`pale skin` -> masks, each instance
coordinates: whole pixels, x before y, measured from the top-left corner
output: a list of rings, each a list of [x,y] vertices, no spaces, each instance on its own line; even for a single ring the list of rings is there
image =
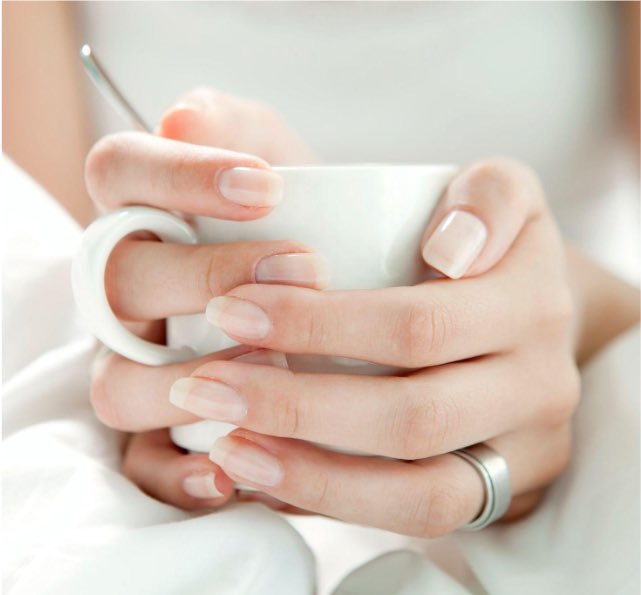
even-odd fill
[[[181,364],[152,369],[111,354],[96,365],[92,394],[95,412],[105,424],[132,433],[123,461],[123,472],[150,495],[185,509],[216,508],[234,496],[234,481],[253,485],[272,498],[273,506],[306,510],[407,534],[433,538],[453,530],[476,516],[484,503],[482,482],[470,465],[447,452],[484,440],[508,460],[515,499],[505,519],[515,519],[535,508],[547,486],[565,469],[571,454],[570,421],[579,399],[577,366],[638,319],[638,292],[603,271],[562,243],[535,174],[526,166],[509,160],[491,159],[469,165],[452,182],[426,230],[420,250],[428,244],[442,221],[453,212],[471,213],[486,227],[487,237],[480,252],[457,280],[443,279],[414,287],[354,292],[322,291],[327,279],[307,247],[290,241],[195,247],[170,245],[143,238],[122,242],[112,257],[106,279],[108,296],[116,314],[148,339],[163,342],[165,317],[208,309],[211,320],[221,326],[237,299],[251,315],[249,322],[226,330],[244,346]],[[110,136],[93,147],[86,164],[87,189],[100,209],[111,209],[135,202],[201,215],[240,220],[262,217],[278,204],[246,206],[229,201],[214,184],[217,172],[240,166],[269,170],[269,164],[309,162],[312,154],[272,111],[261,104],[202,89],[192,92],[165,114],[155,136],[129,133]],[[279,353],[332,353],[407,368],[407,374],[378,378],[293,373],[279,366]],[[167,426],[229,415],[241,428],[212,446],[211,455],[184,454],[169,441]],[[260,283],[261,261],[283,256],[293,274],[270,284]],[[227,396],[226,404],[196,410],[183,389],[192,387]],[[389,458],[366,458],[326,451],[307,441],[369,452]],[[252,351],[253,362],[232,359]]]
[[[483,222],[488,232],[484,246],[459,280],[442,279],[410,287],[365,291],[321,291],[326,279],[305,246],[287,241],[189,247],[136,240],[123,242],[113,256],[107,274],[107,289],[113,309],[123,320],[146,324],[144,335],[162,341],[162,318],[207,310],[209,319],[225,330],[225,316],[238,303],[248,319],[227,316],[227,333],[245,346],[189,362],[158,368],[143,366],[112,354],[98,365],[91,397],[98,417],[113,428],[134,432],[124,459],[124,471],[151,495],[185,508],[218,507],[234,495],[234,481],[252,485],[289,509],[302,509],[412,535],[431,537],[450,532],[476,516],[483,504],[483,485],[471,466],[448,452],[484,440],[508,460],[515,498],[506,518],[515,518],[532,509],[570,460],[570,420],[580,396],[577,362],[591,353],[585,330],[593,321],[583,313],[583,286],[595,273],[564,247],[535,174],[523,164],[495,158],[465,167],[448,187],[421,241],[425,247],[450,212],[465,211]],[[267,155],[272,160],[298,141],[265,106],[198,89],[166,113],[157,132],[170,140],[128,132],[103,139],[90,152],[86,169],[88,190],[103,209],[128,204],[133,195],[142,203],[211,216],[243,220],[261,216],[276,206],[241,206],[223,198],[213,184],[218,172],[235,166],[269,168],[260,159],[222,149],[230,127],[261,117],[275,144]],[[379,377],[295,373],[275,364],[274,353],[318,353],[354,357],[408,369],[406,375]],[[232,421],[241,428],[212,446],[211,455],[185,454],[170,443],[166,427],[204,418]],[[620,331],[635,320],[635,292],[599,271],[601,286],[616,285]],[[257,283],[262,261],[275,255],[298,259],[290,280],[284,275],[276,284]],[[372,453],[368,458],[327,451],[309,442]],[[253,364],[233,358],[258,348]],[[221,496],[207,498],[212,483]]]

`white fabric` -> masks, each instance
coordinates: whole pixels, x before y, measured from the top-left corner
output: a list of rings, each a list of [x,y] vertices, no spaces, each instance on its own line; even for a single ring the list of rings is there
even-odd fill
[[[414,551],[396,552],[371,562],[353,573],[334,594],[400,595],[486,593],[493,595],[588,594],[639,594],[639,501],[639,360],[639,328],[634,328],[607,347],[583,372],[583,396],[574,424],[574,457],[571,466],[550,490],[543,505],[524,521],[475,533],[458,533],[431,543],[423,540],[406,540],[405,547]],[[342,552],[331,551],[328,537],[300,528],[316,552],[322,552],[319,568],[321,581],[334,581],[349,570],[348,564],[402,545],[403,539],[389,535],[386,540],[380,531],[335,523],[334,542],[356,544],[356,550],[346,564],[340,557]],[[314,529],[321,532],[321,519],[316,519]]]
[[[3,444],[4,592],[13,594],[114,595],[211,594],[312,593],[314,577],[313,557],[298,534],[280,517],[261,505],[231,506],[216,515],[193,516],[144,495],[118,472],[121,435],[102,426],[93,416],[89,401],[89,376],[95,342],[77,328],[69,281],[70,257],[81,233],[57,206],[3,155],[3,309],[4,331]]]
[[[12,595],[163,594],[312,594],[315,582],[313,549],[319,569],[318,594],[329,594],[344,574],[373,557],[402,547],[407,550],[388,554],[358,569],[335,589],[335,595],[395,595],[488,593],[492,595],[639,593],[639,498],[639,337],[637,329],[610,346],[585,372],[585,396],[576,420],[576,452],[572,467],[552,489],[544,505],[532,517],[520,523],[475,534],[459,534],[432,542],[410,539],[369,528],[355,527],[319,517],[284,518],[260,505],[233,505],[213,514],[193,516],[145,496],[118,472],[121,435],[98,424],[89,406],[89,372],[95,344],[77,326],[69,286],[69,259],[80,232],[46,194],[3,157],[3,295],[5,385],[3,390],[4,436],[2,464],[5,561],[3,570],[4,592]]]

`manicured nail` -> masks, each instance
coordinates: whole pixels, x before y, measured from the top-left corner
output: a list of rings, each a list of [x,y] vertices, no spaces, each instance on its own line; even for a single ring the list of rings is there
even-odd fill
[[[283,470],[278,460],[264,449],[256,444],[247,440],[233,438],[227,436],[217,439],[210,452],[209,457],[212,461],[219,465],[227,472],[240,480],[264,486],[275,486],[282,480]]]
[[[465,211],[452,211],[444,219],[428,240],[423,249],[423,257],[426,262],[449,277],[456,279],[463,276],[480,252],[484,245],[487,237],[487,231],[485,226],[479,218]]]
[[[289,368],[285,353],[264,349],[260,349],[236,357],[231,361],[236,361],[244,363],[259,365],[267,365],[287,369]]]
[[[311,287],[324,288],[329,284],[330,273],[328,261],[321,254],[309,253],[297,253],[295,254],[281,254],[264,257],[257,265],[255,271],[255,280],[259,283],[281,283]]]
[[[246,417],[247,407],[245,401],[236,391],[227,385],[213,380],[191,377],[178,379],[171,387],[169,399],[171,403],[180,408],[203,418],[221,421],[236,422]]]
[[[273,206],[281,201],[283,192],[283,182],[281,176],[271,170],[258,168],[237,167],[223,171],[218,174],[218,186],[221,193],[227,200],[246,206]]]
[[[189,495],[196,498],[202,499],[217,498],[224,495],[216,488],[215,481],[215,473],[205,473],[207,474],[194,475],[186,477],[183,481],[183,490]]]
[[[226,333],[241,338],[252,340],[263,339],[271,331],[271,323],[265,312],[259,307],[248,301],[233,297],[220,296],[212,299],[208,304],[206,310],[206,317],[209,322],[222,329]]]

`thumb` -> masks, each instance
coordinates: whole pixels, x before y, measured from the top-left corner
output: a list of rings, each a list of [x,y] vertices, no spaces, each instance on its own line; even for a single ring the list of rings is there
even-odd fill
[[[545,204],[543,192],[537,177],[530,168],[518,162],[506,159],[493,159],[475,163],[466,168],[453,179],[432,216],[422,239],[421,250],[424,262],[452,279],[484,273],[500,261],[515,240],[526,223],[541,214]]]

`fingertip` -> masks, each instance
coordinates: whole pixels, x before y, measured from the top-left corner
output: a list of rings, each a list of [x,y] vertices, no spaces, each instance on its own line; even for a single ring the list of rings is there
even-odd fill
[[[235,492],[234,483],[219,466],[212,463],[204,453],[186,454],[172,443],[167,429],[132,435],[123,460],[123,473],[148,495],[161,501],[185,510],[193,510],[220,506],[229,500]]]
[[[429,265],[452,279],[481,274],[492,268],[502,259],[525,225],[536,217],[545,201],[542,189],[535,174],[528,166],[509,159],[493,158],[476,162],[465,168],[451,181],[433,215],[424,234],[422,252],[423,259]]]
[[[185,140],[192,137],[192,131],[197,128],[202,109],[198,104],[187,102],[180,102],[164,113],[160,120],[157,132],[161,136],[171,139],[178,140]]]
[[[183,463],[185,468],[181,473],[178,481],[180,492],[177,499],[177,505],[187,509],[213,507],[220,506],[228,501],[235,494],[235,483],[224,472],[219,466],[212,463],[205,454],[193,454],[191,455],[183,455]]]
[[[462,210],[453,210],[443,218],[437,227],[428,238],[422,249],[422,257],[427,264],[454,280],[464,276],[480,254],[487,240],[488,235],[486,226],[480,218],[470,212]]]

